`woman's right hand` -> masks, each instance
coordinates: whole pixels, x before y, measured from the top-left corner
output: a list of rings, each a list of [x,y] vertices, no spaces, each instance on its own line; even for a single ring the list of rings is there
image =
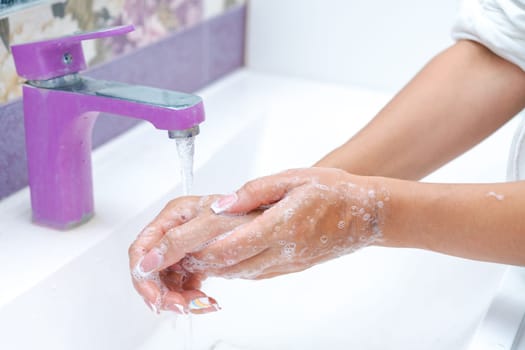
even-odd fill
[[[182,266],[180,262],[188,254],[203,249],[206,245],[223,237],[233,229],[252,220],[260,213],[256,211],[246,215],[216,215],[210,208],[212,203],[220,197],[215,195],[201,197],[195,196],[181,197],[170,201],[160,213],[138,236],[129,249],[129,261],[133,284],[138,293],[143,297],[147,305],[157,310],[154,311],[167,310],[183,313],[203,313],[216,311],[218,307],[214,299],[199,290],[201,283],[205,277],[204,273],[189,271]]]

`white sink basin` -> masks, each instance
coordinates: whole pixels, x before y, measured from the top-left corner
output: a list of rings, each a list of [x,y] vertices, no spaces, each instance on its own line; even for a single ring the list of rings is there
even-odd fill
[[[509,267],[502,278],[500,285],[488,309],[486,314],[469,346],[469,350],[525,350],[525,337],[523,331],[523,318],[525,314],[525,269],[518,267]]]
[[[173,315],[153,315],[132,288],[127,265],[127,248],[136,235],[158,212],[168,200],[180,194],[175,144],[148,125],[143,125],[96,151],[94,157],[96,217],[86,225],[68,232],[56,232],[29,224],[29,191],[25,190],[0,203],[0,266],[4,267],[0,273],[0,349],[45,349],[61,350],[168,349],[189,341],[181,318],[177,331],[172,327]],[[260,282],[209,280],[204,289],[218,300],[223,309],[218,313],[193,317],[193,349],[228,348],[228,344],[247,349],[463,349],[467,347],[496,291],[506,266],[477,262],[411,249],[370,248],[300,273]],[[240,71],[202,92],[208,115],[196,144],[195,193],[228,193],[250,178],[289,168],[308,166],[361,128],[388,101],[389,94]],[[502,181],[505,176],[505,157],[514,125],[514,121],[476,148],[431,176],[431,181],[469,182]]]

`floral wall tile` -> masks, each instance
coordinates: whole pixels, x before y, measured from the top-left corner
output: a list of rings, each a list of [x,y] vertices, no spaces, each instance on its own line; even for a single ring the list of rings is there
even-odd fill
[[[246,0],[69,0],[61,1],[51,0],[24,10],[13,12],[0,20],[0,104],[8,102],[21,96],[21,79],[17,76],[12,57],[8,49],[8,45],[46,39],[65,35],[80,31],[87,31],[125,24],[135,24],[136,30],[129,35],[84,42],[84,51],[89,65],[104,63],[119,55],[128,53],[140,47],[156,42],[172,32],[190,27],[208,18],[222,13],[230,7],[244,4]]]

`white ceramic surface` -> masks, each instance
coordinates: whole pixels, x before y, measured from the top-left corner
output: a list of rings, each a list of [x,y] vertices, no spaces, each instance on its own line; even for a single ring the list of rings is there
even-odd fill
[[[172,328],[173,316],[153,316],[132,289],[127,266],[127,247],[145,224],[152,219],[169,199],[180,194],[175,144],[148,125],[143,125],[94,152],[94,170],[97,212],[95,219],[84,226],[69,232],[57,232],[30,225],[28,191],[24,190],[0,203],[0,332],[0,349],[89,350],[184,348],[186,321],[179,319],[177,329]],[[217,348],[276,349],[462,349],[467,346],[493,297],[506,267],[499,265],[472,261],[411,249],[369,248],[300,273],[261,282],[209,280],[204,289],[219,300],[223,310],[214,314],[193,317],[193,349]],[[261,74],[242,70],[202,91],[208,117],[197,140],[196,157],[195,193],[228,193],[250,178],[292,167],[308,166],[360,129],[386,102],[390,96],[378,92]],[[429,177],[429,181],[460,182],[504,181],[506,156],[515,124],[513,120],[482,144]]]
[[[450,36],[459,1],[455,0],[428,1],[408,0],[386,1],[330,0],[250,0],[249,5],[248,40],[247,45],[247,63],[250,68],[263,72],[303,77],[329,82],[371,87],[394,92],[400,89],[428,60],[453,42]]]

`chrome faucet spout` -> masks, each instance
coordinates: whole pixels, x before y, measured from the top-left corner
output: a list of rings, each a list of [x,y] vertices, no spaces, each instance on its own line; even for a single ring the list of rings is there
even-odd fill
[[[195,128],[205,118],[201,98],[196,95],[146,86],[128,84],[120,82],[100,80],[84,77],[78,74],[70,74],[46,80],[28,80],[26,87],[29,87],[48,90],[48,93],[62,93],[67,100],[73,99],[78,101],[85,112],[91,111],[104,112],[126,116],[150,121],[157,129],[179,131]]]
[[[169,138],[172,139],[189,138],[194,137],[200,133],[200,129],[198,125],[194,126],[194,127],[183,130],[169,130],[168,133]]]

